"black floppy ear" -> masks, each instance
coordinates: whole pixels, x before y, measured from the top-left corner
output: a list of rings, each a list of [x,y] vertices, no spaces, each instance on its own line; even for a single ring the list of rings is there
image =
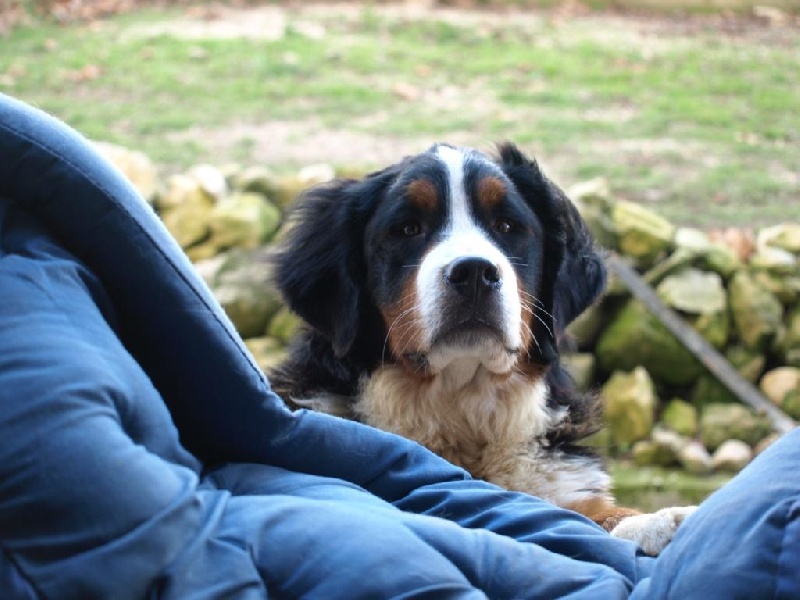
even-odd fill
[[[329,339],[337,357],[345,356],[355,340],[359,329],[366,267],[363,254],[363,239],[365,226],[375,202],[394,176],[388,169],[369,176],[363,180],[342,179],[310,189],[298,200],[290,215],[290,229],[273,256],[275,282],[289,307],[312,327]]]
[[[540,353],[543,362],[550,362],[557,356],[558,339],[569,323],[595,301],[605,287],[606,271],[602,258],[596,249],[591,235],[584,221],[573,204],[562,191],[544,175],[535,160],[528,158],[514,144],[506,143],[499,146],[500,165],[523,198],[534,211],[542,224],[544,235],[544,251],[539,299],[543,305],[533,325],[540,330],[534,332],[539,345],[534,349]]]

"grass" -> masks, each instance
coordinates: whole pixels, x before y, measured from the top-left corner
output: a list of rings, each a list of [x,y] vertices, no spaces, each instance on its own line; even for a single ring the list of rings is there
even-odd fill
[[[435,138],[488,148],[492,142],[511,138],[539,157],[555,179],[567,185],[589,177],[606,176],[619,197],[645,202],[678,223],[706,226],[770,224],[800,215],[800,35],[789,29],[766,30],[750,23],[734,34],[723,33],[717,20],[623,18],[598,14],[557,20],[548,13],[528,13],[512,18],[441,11],[425,19],[412,19],[374,6],[339,14],[334,9],[286,8],[286,29],[278,39],[183,39],[156,27],[182,16],[178,11],[145,10],[96,23],[66,27],[43,23],[15,29],[0,42],[0,89],[54,113],[89,136],[143,150],[170,172],[198,162],[268,162],[278,170],[320,160],[368,167],[381,166],[371,150],[378,145],[418,151]],[[344,130],[371,142],[363,148],[346,144],[325,156],[316,147],[299,148],[308,129],[331,137]],[[284,160],[270,123],[297,129]],[[310,22],[325,32],[323,37],[307,33]]]

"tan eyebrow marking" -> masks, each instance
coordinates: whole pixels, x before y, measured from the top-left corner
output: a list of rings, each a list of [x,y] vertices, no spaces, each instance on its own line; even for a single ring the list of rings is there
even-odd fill
[[[506,187],[502,180],[495,176],[486,176],[478,183],[477,190],[477,199],[480,205],[485,209],[491,209],[502,201],[506,195]]]
[[[429,179],[416,179],[407,185],[407,195],[410,201],[418,207],[423,210],[430,212],[434,211],[437,205],[438,199],[437,191],[435,185]]]

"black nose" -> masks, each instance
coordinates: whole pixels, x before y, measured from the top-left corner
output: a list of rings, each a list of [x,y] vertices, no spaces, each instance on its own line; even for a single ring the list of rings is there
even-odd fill
[[[498,267],[486,259],[475,257],[464,257],[455,260],[447,266],[444,273],[447,283],[467,297],[476,296],[482,291],[489,289],[495,289],[500,287],[502,280],[500,271]]]

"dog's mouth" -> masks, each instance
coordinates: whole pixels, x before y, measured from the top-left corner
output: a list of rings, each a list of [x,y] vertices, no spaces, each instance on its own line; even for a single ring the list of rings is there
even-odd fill
[[[495,343],[510,355],[516,354],[520,349],[508,345],[505,331],[487,320],[477,315],[473,315],[440,331],[432,340],[431,348],[442,347],[461,347],[468,348],[485,346],[489,342]]]
[[[498,374],[508,372],[512,369],[520,353],[520,348],[508,344],[505,331],[477,316],[472,316],[440,330],[433,338],[428,348],[405,352],[402,356],[402,362],[415,373],[428,376],[433,375],[450,365],[460,363],[478,365],[482,364],[490,371]]]

